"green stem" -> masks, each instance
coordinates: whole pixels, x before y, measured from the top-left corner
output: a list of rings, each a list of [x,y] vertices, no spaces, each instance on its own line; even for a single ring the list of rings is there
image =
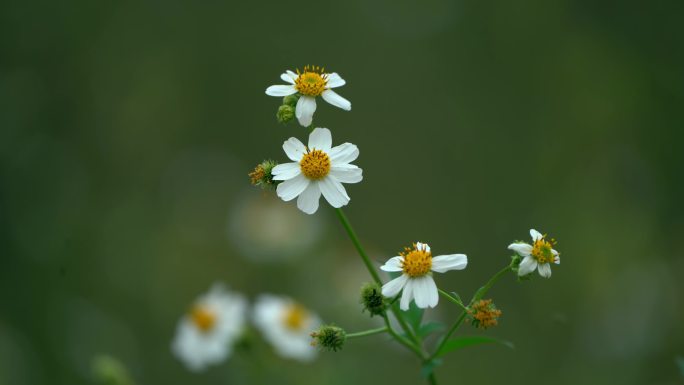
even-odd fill
[[[383,317],[385,321],[387,332],[394,338],[399,342],[414,352],[421,360],[425,360],[426,357],[420,348],[404,337],[395,332],[391,326],[388,316],[384,315]]]
[[[347,334],[346,337],[348,339],[362,337],[378,334],[383,333],[388,331],[388,327],[382,327],[380,328],[372,329],[359,332],[351,333]]]
[[[428,377],[428,380],[429,384],[433,385],[437,385],[437,380],[435,375],[433,371]]]
[[[341,222],[347,233],[351,239],[357,251],[361,257],[367,269],[376,283],[382,286],[382,282],[370,259],[363,249],[357,236],[346,216],[340,207],[335,210],[338,217]]]
[[[433,359],[438,356],[445,345],[454,332],[458,329],[465,319],[467,314],[467,309],[476,301],[480,300],[502,276],[508,272],[513,266],[513,261],[508,266],[498,272],[488,280],[486,284],[479,289],[474,295],[471,300],[458,319],[445,335],[436,349],[430,358]],[[449,297],[448,293],[442,292]]]
[[[467,311],[468,309],[456,298],[455,298],[450,294],[446,292],[441,289],[438,289],[439,293],[443,296],[446,297],[449,301],[454,303],[458,305],[462,310]]]

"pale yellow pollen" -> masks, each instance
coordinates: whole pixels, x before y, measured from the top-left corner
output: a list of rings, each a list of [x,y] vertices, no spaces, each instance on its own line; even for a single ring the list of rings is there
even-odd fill
[[[298,76],[295,80],[295,87],[300,94],[308,96],[318,96],[322,94],[327,84],[327,74],[324,73],[325,69],[315,66],[305,66],[303,72],[297,70]]]
[[[306,152],[300,161],[300,168],[303,174],[309,179],[316,180],[324,178],[330,172],[331,166],[331,162],[329,156],[324,152],[320,150],[315,150]]]
[[[406,247],[404,252],[400,253],[404,258],[402,264],[402,268],[403,272],[411,277],[417,277],[422,276],[430,272],[432,265],[432,257],[431,252],[417,249],[415,243],[412,249]]]
[[[552,251],[555,240],[552,239],[550,242],[546,240],[546,234],[539,239],[535,241],[534,240],[533,249],[531,253],[534,259],[540,264],[550,263],[555,262],[556,258],[557,258]]]
[[[211,310],[205,307],[201,306],[195,306],[192,310],[190,314],[191,320],[200,331],[204,332],[208,332],[214,327],[216,320],[216,314]]]
[[[294,331],[298,331],[303,329],[306,325],[308,317],[308,313],[306,309],[302,306],[295,303],[288,306],[283,315],[282,321],[286,328]]]

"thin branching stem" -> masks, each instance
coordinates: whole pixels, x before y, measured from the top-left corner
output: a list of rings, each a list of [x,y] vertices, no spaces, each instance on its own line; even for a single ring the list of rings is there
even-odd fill
[[[368,336],[384,333],[388,331],[388,329],[386,326],[381,328],[371,329],[367,330],[353,333],[348,333],[346,336],[347,339],[349,339]]]

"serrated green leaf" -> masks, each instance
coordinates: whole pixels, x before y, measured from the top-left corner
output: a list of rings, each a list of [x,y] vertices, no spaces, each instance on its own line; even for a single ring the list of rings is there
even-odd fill
[[[445,327],[442,323],[436,322],[428,322],[420,327],[419,331],[417,333],[419,337],[424,338],[432,333],[445,329]]]
[[[459,337],[449,340],[438,353],[436,356],[440,357],[450,352],[464,348],[470,346],[485,344],[500,344],[508,347],[514,350],[514,346],[512,342],[497,339],[492,337],[482,336],[466,336],[462,337]]]

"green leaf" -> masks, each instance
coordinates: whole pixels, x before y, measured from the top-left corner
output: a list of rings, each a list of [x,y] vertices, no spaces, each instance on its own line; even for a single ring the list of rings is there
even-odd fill
[[[419,331],[417,333],[419,337],[424,338],[431,334],[432,333],[439,331],[444,330],[445,326],[441,323],[437,322],[428,322],[420,327]]]
[[[483,344],[493,344],[491,343],[500,344],[506,346],[514,350],[514,346],[512,342],[497,339],[492,337],[482,336],[465,336],[463,337],[459,337],[449,340],[442,348],[435,357],[440,357],[450,352],[464,348],[470,346],[478,345]]]
[[[430,375],[434,370],[437,366],[441,365],[442,361],[441,359],[433,359],[433,360],[426,362],[421,368],[421,376],[425,378],[429,377]]]

